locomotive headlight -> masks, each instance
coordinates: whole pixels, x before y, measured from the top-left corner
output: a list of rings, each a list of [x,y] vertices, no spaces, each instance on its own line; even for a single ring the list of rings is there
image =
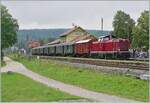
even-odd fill
[[[120,51],[120,49],[117,50]]]

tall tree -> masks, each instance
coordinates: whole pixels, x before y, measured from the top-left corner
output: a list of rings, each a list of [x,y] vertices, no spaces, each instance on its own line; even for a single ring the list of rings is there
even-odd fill
[[[148,51],[149,45],[149,11],[146,11],[146,10],[142,12],[140,17],[138,19],[137,24],[133,30],[133,37],[132,46],[135,48],[143,48],[143,47],[147,49]]]
[[[113,34],[117,37],[128,39],[131,41],[132,39],[132,30],[135,24],[135,21],[131,18],[129,14],[124,13],[124,12],[120,10],[118,11],[117,11],[116,15],[114,17],[113,23],[113,27],[114,29]]]
[[[15,43],[17,39],[16,40],[16,35],[19,28],[17,21],[17,20],[12,17],[11,14],[9,14],[8,10],[5,6],[1,5],[0,4],[1,8],[1,50],[2,50],[11,46]],[[4,56],[2,54],[0,55]],[[0,52],[2,53],[2,51]]]

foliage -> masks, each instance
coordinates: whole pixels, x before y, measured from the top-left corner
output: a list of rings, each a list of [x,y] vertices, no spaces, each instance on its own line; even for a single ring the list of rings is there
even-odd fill
[[[9,14],[8,10],[5,6],[1,5],[0,4],[1,8],[1,59],[2,61],[3,54],[2,50],[11,46],[16,42],[16,38],[17,32],[19,28],[17,21],[17,20],[12,17],[11,14]]]
[[[115,37],[118,37],[128,39],[131,41],[132,39],[132,30],[135,24],[135,21],[131,18],[129,14],[124,13],[124,12],[120,10],[118,11],[117,11],[116,15],[114,17],[113,23],[113,27],[114,29],[113,34],[117,36]]]
[[[142,15],[138,18],[137,25],[134,27],[133,32],[133,39],[132,46],[135,48],[141,48],[145,47],[147,50],[149,47],[149,11],[146,11],[145,9],[145,11],[140,14]]]
[[[1,43],[2,48],[7,48],[13,45],[16,41],[16,34],[19,28],[17,21],[17,20],[12,17],[11,14],[9,14],[8,10],[5,6],[1,5],[1,37],[2,35],[1,40],[2,40]]]
[[[81,98],[79,97],[73,96],[68,94],[52,88],[50,88],[42,84],[24,76],[16,73],[10,74],[2,73],[2,89],[1,87],[2,93],[2,102],[27,102],[31,101],[45,102],[55,101],[62,100],[79,99]]]
[[[77,67],[72,66],[67,64],[60,64],[59,62],[50,60],[43,60],[31,59],[31,60],[24,58],[24,59],[22,58],[17,60],[25,65],[25,66],[33,71],[38,73],[44,76],[71,84],[79,86],[83,88],[92,90],[98,92],[102,92],[107,93],[113,95],[118,95],[120,96],[129,98],[143,101],[147,101],[148,99],[148,81],[140,80],[136,79],[133,77],[129,77],[122,75],[118,75],[106,74],[92,70],[85,69]]]

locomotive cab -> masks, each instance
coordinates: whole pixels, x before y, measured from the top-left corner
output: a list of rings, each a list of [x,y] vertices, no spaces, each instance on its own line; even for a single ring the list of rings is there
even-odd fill
[[[118,50],[121,51],[128,51],[129,49],[130,44],[129,46],[129,40],[125,39],[119,39],[118,42],[119,40],[118,45]]]
[[[129,58],[130,57],[129,46],[130,48],[130,43],[128,39],[119,39],[118,46],[118,56],[122,58]]]

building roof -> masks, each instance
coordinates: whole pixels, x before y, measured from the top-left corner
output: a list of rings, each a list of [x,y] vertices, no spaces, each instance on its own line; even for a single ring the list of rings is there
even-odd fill
[[[84,31],[86,31],[84,29],[79,26],[74,26],[73,28],[67,31],[60,35],[60,37],[61,37],[65,36],[69,34],[75,30],[79,28],[80,29]]]
[[[97,39],[95,36],[88,34],[83,36],[79,35],[72,40],[68,42],[76,42],[81,40],[92,39],[94,40]]]
[[[87,39],[85,40],[81,40],[77,42],[76,43],[76,44],[81,43],[86,43],[90,41],[91,41],[91,39]]]
[[[60,39],[57,39],[53,41],[49,43],[48,44],[48,45],[59,44],[60,43]]]
[[[40,42],[38,40],[30,40],[28,43]]]
[[[28,41],[28,47],[31,48],[37,47],[41,45],[41,43],[39,41],[35,40],[33,41],[32,39],[29,43]]]

